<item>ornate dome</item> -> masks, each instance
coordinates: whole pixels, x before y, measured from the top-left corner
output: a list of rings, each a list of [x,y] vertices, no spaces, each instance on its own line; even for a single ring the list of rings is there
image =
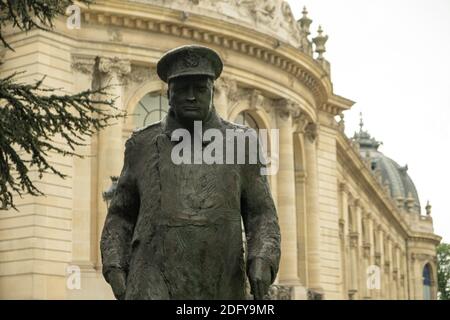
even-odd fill
[[[361,118],[360,126],[360,130],[353,135],[353,140],[359,144],[361,157],[365,159],[369,159],[371,168],[375,175],[380,175],[382,183],[387,186],[391,196],[396,202],[398,206],[402,208],[406,211],[420,214],[421,209],[418,194],[414,184],[407,172],[408,168],[407,165],[401,166],[396,162],[379,151],[378,148],[382,143],[373,138],[368,132],[363,130],[363,123]]]

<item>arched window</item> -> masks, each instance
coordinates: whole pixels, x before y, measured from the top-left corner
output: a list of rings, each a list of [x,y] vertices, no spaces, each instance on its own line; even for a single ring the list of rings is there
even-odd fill
[[[239,113],[234,122],[238,124],[245,125],[256,130],[259,130],[259,127],[257,122],[251,115],[251,114],[245,111]]]
[[[164,96],[159,92],[155,93],[147,93],[138,103],[135,108],[134,113],[129,116],[134,117],[133,122],[135,128],[139,128],[158,121],[160,120],[167,114],[169,106],[168,103],[168,99]]]
[[[429,264],[428,263],[424,266],[423,271],[423,296],[424,300],[431,300],[431,269]]]

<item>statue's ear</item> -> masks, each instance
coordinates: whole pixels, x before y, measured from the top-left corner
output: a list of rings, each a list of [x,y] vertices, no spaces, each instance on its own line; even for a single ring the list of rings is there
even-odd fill
[[[210,85],[212,89],[212,92],[214,95],[216,87],[215,86],[215,81],[210,77],[208,77]]]
[[[210,103],[213,104],[215,92],[215,88],[214,81],[211,80],[211,99]]]

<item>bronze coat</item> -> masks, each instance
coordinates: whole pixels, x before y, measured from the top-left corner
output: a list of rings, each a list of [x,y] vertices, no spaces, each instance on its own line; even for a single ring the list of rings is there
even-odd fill
[[[165,119],[136,132],[126,143],[124,164],[114,196],[109,207],[101,239],[101,250],[104,276],[108,282],[108,272],[116,268],[127,272],[126,299],[245,299],[245,258],[250,261],[256,258],[263,258],[270,264],[273,282],[277,273],[280,256],[280,234],[276,210],[269,189],[267,177],[260,174],[261,164],[185,164],[175,165],[171,160],[171,150],[176,143],[170,140],[172,131],[181,127],[170,112]],[[227,129],[249,129],[220,119],[214,110],[208,120],[203,123],[203,130],[217,128],[225,135]],[[241,216],[246,232],[248,252],[244,258],[242,238]]]

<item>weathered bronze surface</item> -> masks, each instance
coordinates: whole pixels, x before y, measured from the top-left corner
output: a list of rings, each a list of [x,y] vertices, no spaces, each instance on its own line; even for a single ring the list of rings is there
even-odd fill
[[[202,121],[202,130],[215,129],[220,130],[225,138],[227,129],[241,129],[240,134],[244,134],[250,129],[221,119],[216,113],[213,104],[213,82],[220,74],[223,66],[219,56],[210,49],[198,46],[187,46],[170,51],[158,62],[158,73],[163,81],[169,81],[168,93],[170,109],[167,117],[160,121],[135,132],[126,143],[124,165],[109,207],[101,239],[101,248],[104,276],[118,299],[244,299],[247,274],[255,299],[262,299],[277,274],[280,256],[280,235],[276,211],[269,189],[267,177],[260,173],[261,163],[229,164],[174,164],[171,151],[177,142],[171,141],[171,135],[174,130],[184,128],[193,133],[193,121]],[[245,257],[243,244],[241,217],[244,224],[247,242],[247,252]],[[203,142],[201,149],[207,148],[208,143]]]

